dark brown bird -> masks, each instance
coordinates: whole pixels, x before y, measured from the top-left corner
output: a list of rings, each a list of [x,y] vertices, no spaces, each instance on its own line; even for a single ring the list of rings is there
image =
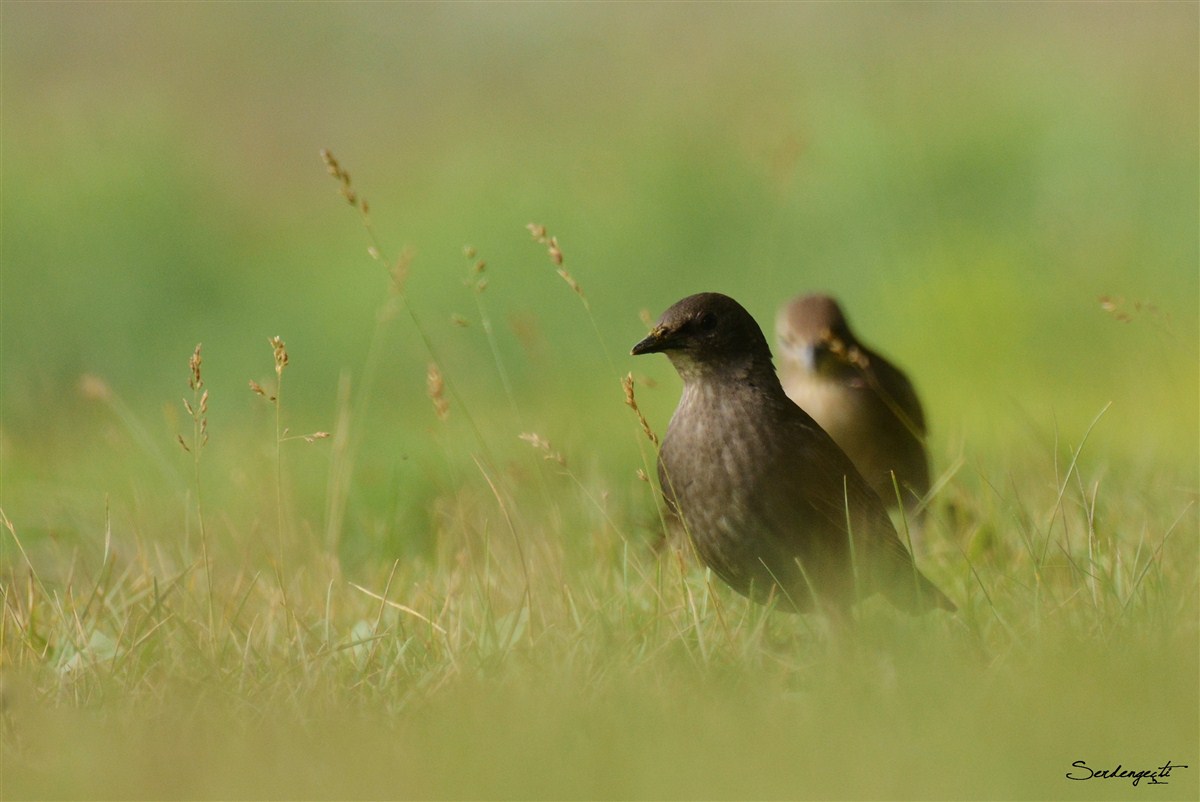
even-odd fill
[[[787,395],[810,415],[848,455],[859,471],[889,507],[898,506],[893,471],[907,512],[915,513],[931,484],[925,444],[926,426],[924,414],[914,387],[902,371],[857,340],[836,300],[826,295],[814,294],[797,297],[779,309],[776,322],[780,380]]]
[[[738,592],[761,603],[776,597],[782,609],[811,610],[816,602],[839,610],[874,592],[881,592],[898,606],[913,613],[936,607],[954,610],[954,605],[921,574],[899,539],[883,503],[839,447],[808,414],[787,397],[775,373],[767,340],[750,314],[734,300],[718,293],[688,296],[665,311],[649,335],[631,349],[634,355],[665,352],[684,382],[682,396],[662,442],[658,465],[659,480],[668,503],[679,514],[701,560]]]

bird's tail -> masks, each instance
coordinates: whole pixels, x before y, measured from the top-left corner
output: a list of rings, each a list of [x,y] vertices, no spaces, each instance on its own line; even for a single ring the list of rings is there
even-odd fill
[[[957,610],[956,605],[938,588],[914,566],[908,576],[900,575],[888,586],[887,595],[897,606],[912,614],[919,614],[937,608],[953,612]]]

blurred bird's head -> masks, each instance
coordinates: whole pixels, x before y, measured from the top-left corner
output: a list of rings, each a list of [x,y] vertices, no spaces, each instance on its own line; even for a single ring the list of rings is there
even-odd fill
[[[761,329],[750,314],[736,300],[718,293],[702,293],[686,297],[669,308],[661,315],[649,335],[633,347],[631,353],[635,355],[660,352],[666,354],[684,380],[730,371],[742,373],[764,367],[771,371],[771,351]]]
[[[831,376],[850,368],[858,358],[858,344],[837,302],[829,295],[811,294],[796,297],[779,309],[776,320],[776,336],[782,359],[803,366],[809,373]]]

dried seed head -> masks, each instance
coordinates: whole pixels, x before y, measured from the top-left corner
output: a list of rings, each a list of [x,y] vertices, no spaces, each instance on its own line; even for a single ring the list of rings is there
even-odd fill
[[[543,459],[555,462],[561,466],[566,467],[566,461],[562,454],[552,449],[551,445],[548,440],[536,433],[529,432],[518,434],[519,439],[528,443],[536,449],[543,452]]]
[[[557,272],[574,292],[582,298],[586,302],[586,298],[581,287],[569,272],[564,267],[559,267]]]
[[[1131,322],[1133,318],[1131,314],[1123,309],[1126,304],[1125,298],[1121,297],[1113,297],[1105,295],[1098,299],[1102,310],[1110,315],[1116,320],[1120,322],[1127,323]],[[1138,308],[1141,304],[1135,303],[1135,308]]]
[[[202,362],[201,351],[201,344],[197,344],[192,355],[189,359],[189,368],[191,373],[191,377],[189,381],[189,387],[194,390],[200,389],[203,385],[201,373],[201,366]]]
[[[477,255],[477,250],[472,246],[464,246],[463,252],[465,257],[472,263],[464,282],[465,285],[472,288],[477,294],[482,292],[486,286],[486,281],[481,275],[486,268],[486,262],[481,259],[476,259]]]
[[[402,295],[407,278],[409,273],[410,267],[415,255],[411,249],[406,247],[400,254],[396,261],[389,271],[391,282],[390,289],[393,295]]]
[[[208,440],[207,431],[208,391],[204,386],[201,371],[201,345],[197,344],[189,360],[189,387],[192,391],[192,399],[183,398],[182,403],[193,423],[193,435],[189,446],[181,434],[176,436],[184,450],[194,453],[198,459],[200,450],[206,445]]]
[[[90,400],[101,401],[110,401],[112,396],[111,390],[105,381],[99,377],[92,374],[85,374],[80,378],[79,387],[80,393],[86,398]]]
[[[271,337],[269,341],[274,353],[275,369],[277,376],[281,374],[283,370],[288,364],[289,360],[285,344],[279,336]]]
[[[637,417],[643,432],[650,441],[657,447],[660,441],[658,437],[651,428],[637,404],[634,391],[634,382],[632,373],[627,373],[621,380],[625,395],[625,402],[633,411]]]
[[[328,149],[321,149],[320,154],[329,174],[339,183],[339,192],[351,206],[359,206],[359,200],[351,185],[351,178],[348,172],[343,169]],[[364,215],[367,213],[367,205],[364,199],[360,208]]]
[[[544,225],[531,223],[526,226],[535,241],[546,246],[550,260],[555,266],[558,274],[583,301],[587,307],[587,299],[581,287],[567,269],[563,266],[564,256],[556,237],[548,235],[548,231]]]
[[[269,394],[260,384],[253,380],[249,380],[249,386],[252,391],[266,400],[270,402],[276,401],[275,396]]]
[[[443,375],[435,362],[429,362],[427,369],[427,392],[433,404],[436,416],[441,421],[446,421],[449,416],[449,404],[445,397],[445,389]]]
[[[340,168],[334,156],[328,149],[322,148],[319,152],[322,159],[325,164],[330,175],[336,178],[340,179]]]

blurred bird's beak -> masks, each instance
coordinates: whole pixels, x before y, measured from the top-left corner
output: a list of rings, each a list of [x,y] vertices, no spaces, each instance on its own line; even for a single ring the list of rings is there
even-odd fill
[[[670,349],[676,345],[672,331],[663,326],[658,326],[650,332],[648,336],[633,346],[631,355],[637,355],[662,352]]]
[[[801,361],[807,371],[811,373],[816,373],[818,368],[819,351],[824,350],[822,345],[815,343],[807,343],[798,349]]]
[[[796,336],[780,335],[780,348],[785,357],[793,360],[800,365],[809,373],[817,373],[822,360],[827,354],[827,349],[824,343],[820,341],[815,342],[811,341],[801,340]]]

